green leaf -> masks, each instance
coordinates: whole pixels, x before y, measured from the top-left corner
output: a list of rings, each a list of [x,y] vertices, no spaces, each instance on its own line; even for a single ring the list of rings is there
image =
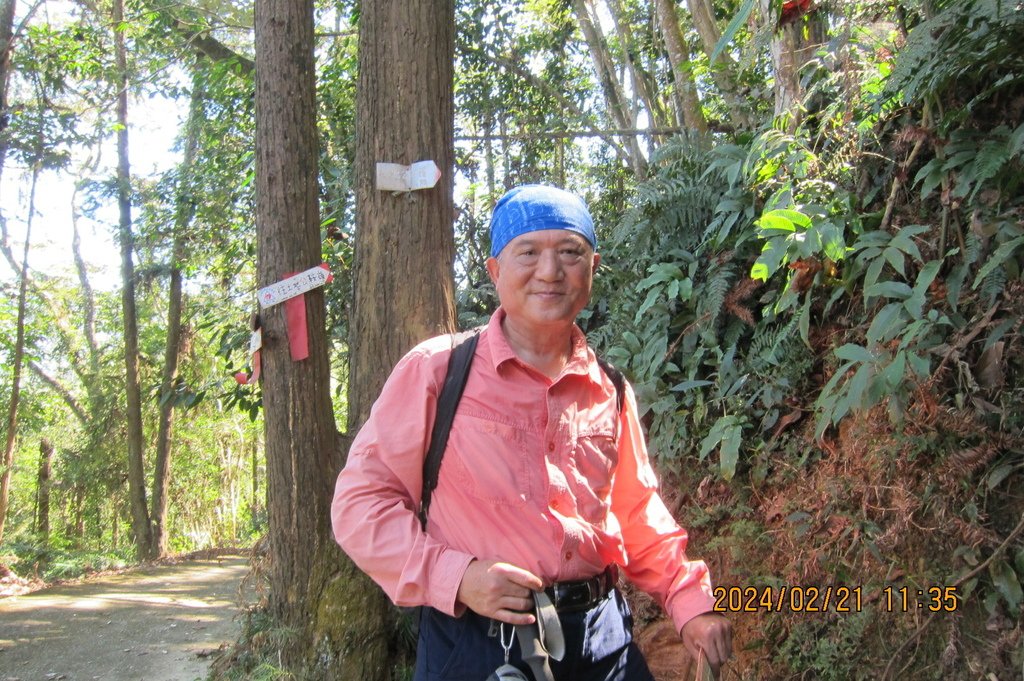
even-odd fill
[[[994,251],[985,264],[979,271],[973,284],[972,289],[977,289],[981,282],[993,271],[1000,266],[1020,247],[1024,244],[1024,235],[1003,243]]]
[[[737,425],[732,425],[726,432],[722,439],[720,451],[720,470],[723,477],[727,482],[734,477],[738,460],[739,449],[741,442],[742,429]]]
[[[714,381],[702,380],[689,380],[677,384],[671,387],[669,391],[676,392],[683,392],[697,388],[715,384]]]
[[[811,290],[808,290],[805,296],[805,301],[801,309],[798,323],[799,331],[801,339],[808,348],[812,348],[809,339],[810,314],[811,308]]]
[[[1015,613],[1024,598],[1024,592],[1013,568],[1004,560],[996,560],[989,565],[989,572],[995,588]]]
[[[921,357],[915,353],[907,351],[906,355],[911,367],[915,374],[920,378],[924,378],[930,376],[930,361],[926,358]]]
[[[636,314],[634,319],[635,323],[639,323],[643,316],[652,306],[658,302],[663,292],[662,287],[654,287],[649,290],[644,302],[641,305]]]
[[[886,305],[874,318],[866,335],[866,341],[869,347],[892,339],[902,330],[906,323],[902,317],[903,303],[895,302]]]
[[[903,252],[893,246],[889,246],[883,250],[883,256],[900,276],[905,276],[905,267],[904,269],[905,257]]]
[[[907,357],[905,352],[897,352],[893,361],[882,371],[882,376],[885,386],[888,391],[893,391],[899,388],[903,381],[906,367]]]
[[[1005,463],[998,466],[990,472],[986,479],[986,485],[991,490],[995,489],[1003,481],[1014,471],[1015,467],[1013,464]]]
[[[840,359],[853,362],[872,362],[875,358],[873,354],[867,349],[859,345],[848,343],[835,350],[834,354]]]
[[[902,282],[890,281],[880,282],[866,288],[864,293],[866,297],[874,297],[881,296],[887,298],[895,298],[903,300],[911,297],[912,293],[910,286]]]
[[[754,6],[754,0],[744,0],[737,13],[732,19],[722,34],[710,56],[709,61],[713,66],[722,52],[734,39],[740,28],[744,26]]]

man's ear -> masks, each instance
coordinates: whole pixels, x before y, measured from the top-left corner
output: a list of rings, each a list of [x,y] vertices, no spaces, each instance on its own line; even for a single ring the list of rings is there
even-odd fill
[[[600,253],[595,253],[593,257],[592,273],[596,274],[600,263],[601,257]]]
[[[497,258],[492,256],[488,258],[485,264],[492,283],[496,286],[500,271],[500,264]]]

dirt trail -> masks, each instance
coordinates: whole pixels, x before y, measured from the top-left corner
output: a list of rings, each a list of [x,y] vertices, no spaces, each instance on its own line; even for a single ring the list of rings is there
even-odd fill
[[[198,560],[172,565],[150,567],[0,600],[0,681],[189,681],[205,678],[210,664],[209,655],[223,643],[234,641],[238,635],[239,584],[248,569],[245,557],[227,556],[218,559]]]

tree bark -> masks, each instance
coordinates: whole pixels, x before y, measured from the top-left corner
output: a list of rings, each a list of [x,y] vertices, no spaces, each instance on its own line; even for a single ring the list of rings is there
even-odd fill
[[[417,341],[455,329],[454,288],[454,178],[454,0],[372,0],[361,5],[357,94],[356,203],[356,259],[354,273],[354,307],[350,320],[349,427],[353,433],[364,422],[392,367]],[[392,608],[381,591],[348,561],[332,588],[335,608],[348,601],[358,606],[336,611],[345,635],[363,646],[359,658],[338,672],[346,678],[388,679],[396,656]],[[376,190],[375,171],[377,162],[411,163],[422,160],[435,160],[442,173],[436,187],[401,195]]]
[[[29,202],[29,207],[24,247],[20,273],[19,289],[14,356],[12,371],[11,396],[8,408],[6,427],[6,439],[3,458],[0,462],[0,544],[3,539],[9,500],[10,485],[16,440],[21,378],[24,362],[25,325],[28,279],[28,259],[35,206],[35,195],[39,171],[37,166],[33,171]]]
[[[675,84],[674,97],[680,120],[686,128],[703,133],[708,132],[708,126],[689,65],[690,61],[690,53],[680,28],[674,0],[657,0],[657,14]]]
[[[342,601],[335,598],[330,586],[344,570],[342,553],[330,536],[329,502],[341,460],[331,405],[324,293],[322,286],[303,295],[309,357],[300,361],[291,361],[284,303],[261,310],[263,406],[268,483],[269,611],[279,625],[294,632],[294,640],[281,652],[283,664],[304,679],[372,679],[373,674],[363,674],[359,661],[369,659],[374,668],[386,667],[386,660],[375,653],[382,645],[372,639],[345,638],[348,632],[336,628],[341,620],[359,621],[364,614],[360,598]],[[313,0],[257,0],[255,9],[256,87],[256,220],[258,243],[258,286],[266,286],[282,280],[286,275],[318,265],[321,260],[320,223],[318,200],[318,146],[316,126]]]
[[[14,20],[16,4],[16,0],[0,0],[0,179],[2,177],[8,146],[8,137],[6,131],[10,118],[10,106],[8,100],[8,90],[14,33]]]
[[[635,93],[643,103],[648,113],[650,127],[669,127],[665,109],[656,94],[656,86],[634,56],[635,39],[628,19],[619,0],[607,0],[606,4],[613,19],[622,54],[623,61],[629,72]]]
[[[711,75],[730,111],[732,121],[736,126],[749,129],[754,124],[745,101],[739,93],[735,75],[736,64],[726,52],[722,51],[718,56],[715,64],[711,64]],[[721,35],[720,31],[714,17],[714,12],[709,0],[687,0],[687,4],[692,20],[709,58],[713,54]]]
[[[166,524],[175,403],[174,396],[180,354],[183,298],[182,286],[183,278],[181,264],[184,257],[185,233],[195,213],[193,197],[187,189],[179,187],[176,198],[176,207],[169,277],[167,334],[160,394],[159,417],[152,491],[151,528],[154,550],[159,557],[167,552]],[[198,146],[198,137],[202,114],[203,89],[198,79],[194,79],[182,165],[182,184],[187,183]]]
[[[134,242],[132,229],[130,171],[128,148],[128,81],[125,37],[121,27],[123,20],[123,0],[114,0],[112,11],[113,16],[115,61],[118,92],[116,105],[117,133],[117,195],[119,211],[119,237],[121,253],[122,292],[121,296],[124,332],[124,347],[128,466],[129,474],[128,479],[133,531],[137,555],[140,560],[148,560],[155,557],[147,505],[145,476],[138,338],[138,331],[133,254]]]
[[[39,542],[44,546],[48,545],[50,530],[50,524],[49,520],[51,473],[54,450],[52,442],[44,437],[40,442],[40,457],[37,478],[37,494],[35,532]]]
[[[393,365],[418,341],[454,328],[453,221],[454,118],[453,107],[454,10],[452,0],[377,0],[364,5],[360,29],[360,72],[357,91],[357,257],[355,271],[355,313],[352,320],[349,407],[349,428],[361,426]],[[409,163],[432,158],[443,172],[435,188],[398,196],[375,189],[375,166],[377,162]],[[417,59],[402,58],[410,45],[417,45]]]
[[[774,73],[774,117],[786,116],[786,129],[792,133],[803,118],[803,107],[804,89],[801,83],[801,70],[813,57],[816,51],[826,40],[827,29],[821,10],[816,8],[780,27],[773,35],[771,45],[772,62]],[[764,21],[776,22],[777,18],[772,12],[771,4],[762,0],[762,16]]]
[[[595,71],[599,79],[611,119],[619,128],[632,128],[635,124],[635,117],[624,95],[621,85],[616,78],[613,64],[603,35],[593,20],[585,0],[572,0],[572,7],[591,55]],[[631,169],[639,181],[645,179],[647,174],[647,162],[640,149],[638,141],[635,137],[630,137],[623,141],[628,150],[628,161]]]

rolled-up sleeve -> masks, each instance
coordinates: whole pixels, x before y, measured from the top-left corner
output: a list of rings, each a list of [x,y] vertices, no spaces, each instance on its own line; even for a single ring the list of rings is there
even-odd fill
[[[620,416],[619,461],[612,489],[612,511],[620,523],[627,560],[623,567],[627,578],[637,587],[655,597],[672,618],[678,632],[692,617],[713,610],[714,600],[709,573],[705,562],[688,560],[686,554],[688,535],[675,521],[657,492],[658,483],[649,459],[644,438],[637,416],[637,409],[632,389],[627,387],[623,412]]]
[[[418,346],[401,360],[387,381],[366,422],[353,441],[346,464],[337,480],[331,513],[334,536],[348,556],[381,587],[394,603],[401,606],[428,605],[451,616],[462,610],[456,601],[458,588],[467,567],[474,557],[446,546],[423,531],[416,514],[422,491],[422,467],[436,408],[438,386],[445,370],[447,354],[438,357]]]

